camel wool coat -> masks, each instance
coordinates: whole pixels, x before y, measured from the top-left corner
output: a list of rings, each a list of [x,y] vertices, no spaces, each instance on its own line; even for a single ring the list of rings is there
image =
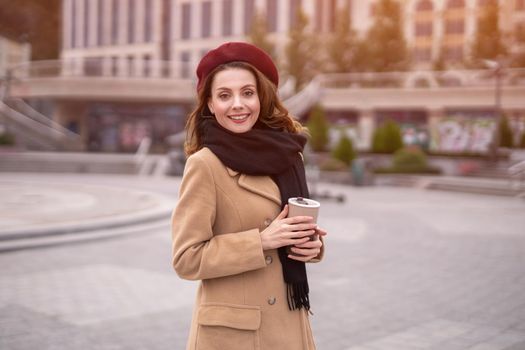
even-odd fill
[[[179,194],[179,201],[172,217],[173,267],[181,278],[201,281],[198,289],[187,348],[189,350],[206,350],[210,349],[225,350],[306,350],[315,349],[308,313],[304,310],[289,311],[287,301],[286,286],[283,277],[281,264],[276,250],[263,251],[260,234],[280,212],[281,199],[278,187],[268,176],[248,176],[229,169],[206,147],[188,157]],[[320,261],[322,253],[314,261]]]

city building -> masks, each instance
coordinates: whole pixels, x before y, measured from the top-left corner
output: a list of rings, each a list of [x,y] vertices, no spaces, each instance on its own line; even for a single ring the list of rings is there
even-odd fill
[[[36,63],[14,72],[20,79],[13,87],[14,95],[35,102],[46,100],[48,113],[55,121],[81,134],[87,149],[94,151],[134,151],[144,137],[152,137],[155,150],[165,151],[165,137],[183,129],[184,120],[194,103],[195,80],[194,73],[196,64],[207,51],[226,41],[246,41],[256,13],[267,18],[269,38],[275,45],[275,55],[282,68],[289,30],[294,26],[299,8],[309,17],[310,31],[327,35],[333,30],[336,13],[346,5],[350,10],[352,26],[360,37],[364,37],[371,26],[377,0],[63,0],[63,20],[61,61]],[[496,113],[494,81],[487,72],[450,71],[438,73],[429,72],[435,61],[442,57],[450,68],[460,67],[460,62],[468,58],[470,45],[479,15],[487,4],[486,0],[397,0],[401,6],[404,32],[414,63],[414,71],[396,76],[396,86],[371,89],[362,81],[369,78],[349,75],[322,79],[323,93],[301,101],[306,104],[319,103],[327,110],[330,120],[348,129],[360,149],[370,148],[373,130],[387,118],[401,122],[406,142],[420,142],[433,149],[448,151],[486,151],[491,141]],[[506,78],[502,83],[502,108],[519,130],[525,128],[525,105],[523,80]],[[516,33],[522,33],[525,13],[524,0],[501,0],[500,24],[509,41],[513,43]],[[441,141],[455,133],[461,134],[456,143]],[[334,79],[341,79],[349,84],[345,87],[334,83]],[[512,50],[520,50],[519,45],[512,45]]]

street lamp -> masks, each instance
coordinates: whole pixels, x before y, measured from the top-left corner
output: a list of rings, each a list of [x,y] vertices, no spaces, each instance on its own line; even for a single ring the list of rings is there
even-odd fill
[[[496,163],[498,159],[498,151],[500,143],[500,135],[501,113],[501,86],[502,66],[500,62],[493,60],[488,60],[484,59],[483,62],[486,67],[492,70],[495,78],[495,103],[494,107],[495,111],[495,129],[491,145],[490,154],[491,159]]]

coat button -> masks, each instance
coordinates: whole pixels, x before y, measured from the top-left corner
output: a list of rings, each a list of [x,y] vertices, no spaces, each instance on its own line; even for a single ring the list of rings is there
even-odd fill
[[[264,222],[265,227],[266,226],[269,226],[270,225],[272,221],[270,219],[266,219]]]
[[[274,305],[276,302],[276,298],[274,297],[269,297],[267,301],[269,305]]]
[[[271,264],[273,262],[273,258],[270,256],[266,256],[265,259],[267,265]]]

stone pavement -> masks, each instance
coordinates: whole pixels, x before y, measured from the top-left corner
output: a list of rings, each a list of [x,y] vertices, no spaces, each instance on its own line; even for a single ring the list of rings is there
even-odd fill
[[[313,310],[312,325],[319,350],[409,350],[414,349],[525,350],[525,203],[524,199],[401,188],[377,187],[359,188],[321,184],[318,190],[345,194],[347,199],[344,204],[324,200],[319,223],[328,230],[326,258],[322,263],[308,266]],[[180,280],[170,267],[170,242],[169,219],[163,227],[115,238],[0,254],[0,349],[184,349],[191,313],[196,283]],[[56,175],[19,175],[20,180],[61,183],[70,190],[72,185],[146,192],[175,198],[180,180],[116,176]],[[5,199],[0,196],[0,205],[6,206]],[[98,205],[102,207],[110,203],[101,200]],[[0,174],[0,183],[7,178]],[[28,219],[33,214],[26,210]]]

